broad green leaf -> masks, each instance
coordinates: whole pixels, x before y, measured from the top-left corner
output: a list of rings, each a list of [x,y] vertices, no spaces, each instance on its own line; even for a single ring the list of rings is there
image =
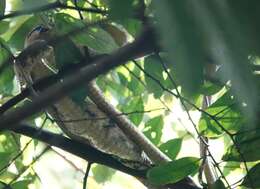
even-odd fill
[[[147,85],[147,88],[148,92],[153,93],[154,97],[157,98],[161,97],[162,93],[163,95],[163,90],[161,86],[155,80],[159,81],[162,85],[164,84],[163,69],[163,68],[159,61],[157,56],[153,55],[150,56],[145,58],[144,65],[144,70],[153,77],[151,79],[146,73],[145,76],[145,81]]]
[[[223,180],[218,179],[217,182],[216,180],[212,186],[212,189],[226,189],[226,188],[223,182],[221,181]]]
[[[4,21],[0,21],[0,35],[3,34],[8,31],[10,22],[6,21],[2,20]]]
[[[174,1],[168,0],[166,1],[153,1],[153,7],[155,11],[156,20],[158,24],[158,31],[162,39],[162,44],[163,46],[169,54],[169,61],[172,69],[175,69],[176,76],[183,90],[187,93],[192,95],[197,93],[199,88],[203,82],[203,65],[205,61],[204,47],[202,46],[203,42],[203,37],[201,33],[200,29],[191,13],[187,7],[187,1]]]
[[[155,145],[158,145],[161,139],[162,135],[162,131],[164,123],[163,117],[162,116],[158,116],[151,119],[145,123],[145,127],[143,131],[143,132],[147,138],[148,137]]]
[[[255,149],[259,149],[260,147],[260,135],[259,130],[251,128],[253,129],[247,131],[245,130],[241,130],[241,132],[236,134],[235,139],[234,137],[236,145],[231,145],[228,149],[226,153],[223,157],[222,159],[228,161],[240,161],[238,162],[247,161],[256,161],[260,159],[260,151]],[[240,154],[242,154],[244,159],[244,160],[242,158]],[[239,152],[237,151],[237,147],[239,148]]]
[[[30,9],[36,7],[38,7],[48,4],[48,1],[46,0],[36,0],[38,1],[32,0],[24,0],[23,3],[24,10],[25,9]]]
[[[244,186],[251,188],[252,186],[250,180],[254,183],[253,184],[254,188],[259,188],[260,186],[260,181],[259,177],[260,173],[260,163],[257,164],[253,167],[250,169],[245,178],[242,184]]]
[[[115,170],[112,169],[101,165],[96,165],[93,169],[92,167],[92,172],[96,182],[100,183],[104,183],[110,180],[111,180],[112,176],[115,174]]]
[[[155,167],[148,170],[147,176],[151,183],[157,184],[160,185],[172,183],[175,183],[189,175],[193,174],[197,172],[199,168],[199,159],[194,157],[186,157],[167,163],[165,163]]]
[[[118,46],[115,42],[111,35],[100,27],[96,26],[94,27],[88,27],[88,29],[83,30],[72,36],[71,37],[74,42],[78,45],[83,45],[95,50],[98,53],[110,53],[116,49],[118,48]],[[63,13],[59,13],[54,16],[55,22],[55,26],[57,34],[62,35],[66,34],[66,33],[80,29],[85,27],[85,23],[81,20],[75,18],[67,14]]]
[[[141,122],[143,118],[144,107],[142,98],[140,97],[134,97],[136,98],[132,98],[130,102],[124,106],[122,110],[125,113],[131,113],[129,114],[128,114],[128,118],[136,125],[138,126]]]
[[[1,0],[0,3],[0,16],[3,16],[5,12],[6,2],[6,0]]]
[[[31,30],[38,25],[39,25],[40,21],[39,22],[39,17],[35,16],[33,16],[26,20],[14,33],[11,37],[9,41],[8,40],[8,44],[10,44],[11,48],[13,48],[17,50],[17,51],[21,51],[24,47],[24,42],[26,37]]]
[[[163,152],[169,157],[173,160],[175,159],[180,151],[182,143],[182,138],[175,138],[177,139],[173,139],[166,142],[160,145],[159,149]]]

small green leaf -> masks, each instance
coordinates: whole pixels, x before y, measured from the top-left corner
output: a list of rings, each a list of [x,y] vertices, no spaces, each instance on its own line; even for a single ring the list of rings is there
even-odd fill
[[[242,184],[244,186],[251,188],[252,184],[251,186],[251,180],[253,183],[254,188],[256,188],[260,187],[260,181],[259,177],[260,173],[260,163],[257,164],[253,167],[250,169],[245,178]]]
[[[199,159],[194,157],[186,157],[174,161],[157,166],[148,170],[147,176],[149,180],[153,183],[158,185],[162,185],[171,183],[175,183],[189,175],[193,174],[197,172],[199,168]]]
[[[131,113],[128,116],[131,121],[136,125],[138,126],[141,122],[143,118],[144,107],[142,98],[140,97],[134,97],[136,98],[132,98],[132,99],[128,104],[123,107],[123,112],[126,113]]]
[[[13,157],[11,155],[13,154],[9,152],[0,152],[0,169],[7,165],[11,159]]]
[[[145,127],[143,132],[147,138],[148,137],[155,145],[158,145],[161,139],[162,134],[162,130],[164,123],[163,118],[162,116],[158,116],[151,119],[145,123]]]
[[[96,182],[100,183],[104,183],[110,180],[111,180],[112,176],[115,174],[115,170],[101,165],[96,165],[93,169],[92,167],[92,172]]]
[[[169,157],[173,160],[175,159],[180,151],[182,143],[182,139],[180,138],[175,138],[177,139],[173,139],[168,141],[167,142],[160,145],[159,149],[163,152]]]

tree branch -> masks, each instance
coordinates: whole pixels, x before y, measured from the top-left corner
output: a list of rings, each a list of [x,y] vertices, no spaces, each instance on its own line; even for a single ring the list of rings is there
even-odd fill
[[[99,59],[93,62],[94,63],[83,68],[76,74],[71,75],[66,78],[63,83],[58,83],[52,86],[44,92],[31,103],[21,107],[17,107],[13,112],[8,112],[0,117],[0,129],[14,127],[16,124],[30,116],[42,110],[62,97],[71,91],[88,82],[97,77],[98,75],[106,73],[107,71],[116,67],[124,64],[129,60],[140,56],[140,54],[145,54],[153,52],[155,49],[154,37],[153,32],[150,28],[146,28],[146,29],[139,38],[138,38],[132,43],[126,45],[110,55]],[[47,44],[40,42],[40,47]]]
[[[117,159],[108,154],[102,152],[96,149],[95,148],[84,143],[79,142],[69,138],[43,130],[38,130],[37,128],[24,124],[20,124],[18,128],[16,128],[11,130],[15,132],[38,140],[46,143],[52,146],[54,146],[84,159],[88,161],[89,162],[93,162],[107,166],[123,172],[136,177],[145,178],[146,171],[135,170],[124,165]]]

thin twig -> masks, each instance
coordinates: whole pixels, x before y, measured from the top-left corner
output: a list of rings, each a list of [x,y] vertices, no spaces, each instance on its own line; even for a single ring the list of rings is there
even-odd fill
[[[88,162],[87,164],[87,168],[83,179],[83,189],[87,189],[87,181],[89,174],[91,168],[92,162]]]

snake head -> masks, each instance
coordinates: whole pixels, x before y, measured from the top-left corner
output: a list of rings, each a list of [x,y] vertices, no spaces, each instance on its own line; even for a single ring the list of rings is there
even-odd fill
[[[35,27],[27,36],[25,40],[25,47],[29,46],[30,45],[36,41],[43,40],[48,40],[50,37],[50,29],[46,27],[40,25],[40,26]]]

